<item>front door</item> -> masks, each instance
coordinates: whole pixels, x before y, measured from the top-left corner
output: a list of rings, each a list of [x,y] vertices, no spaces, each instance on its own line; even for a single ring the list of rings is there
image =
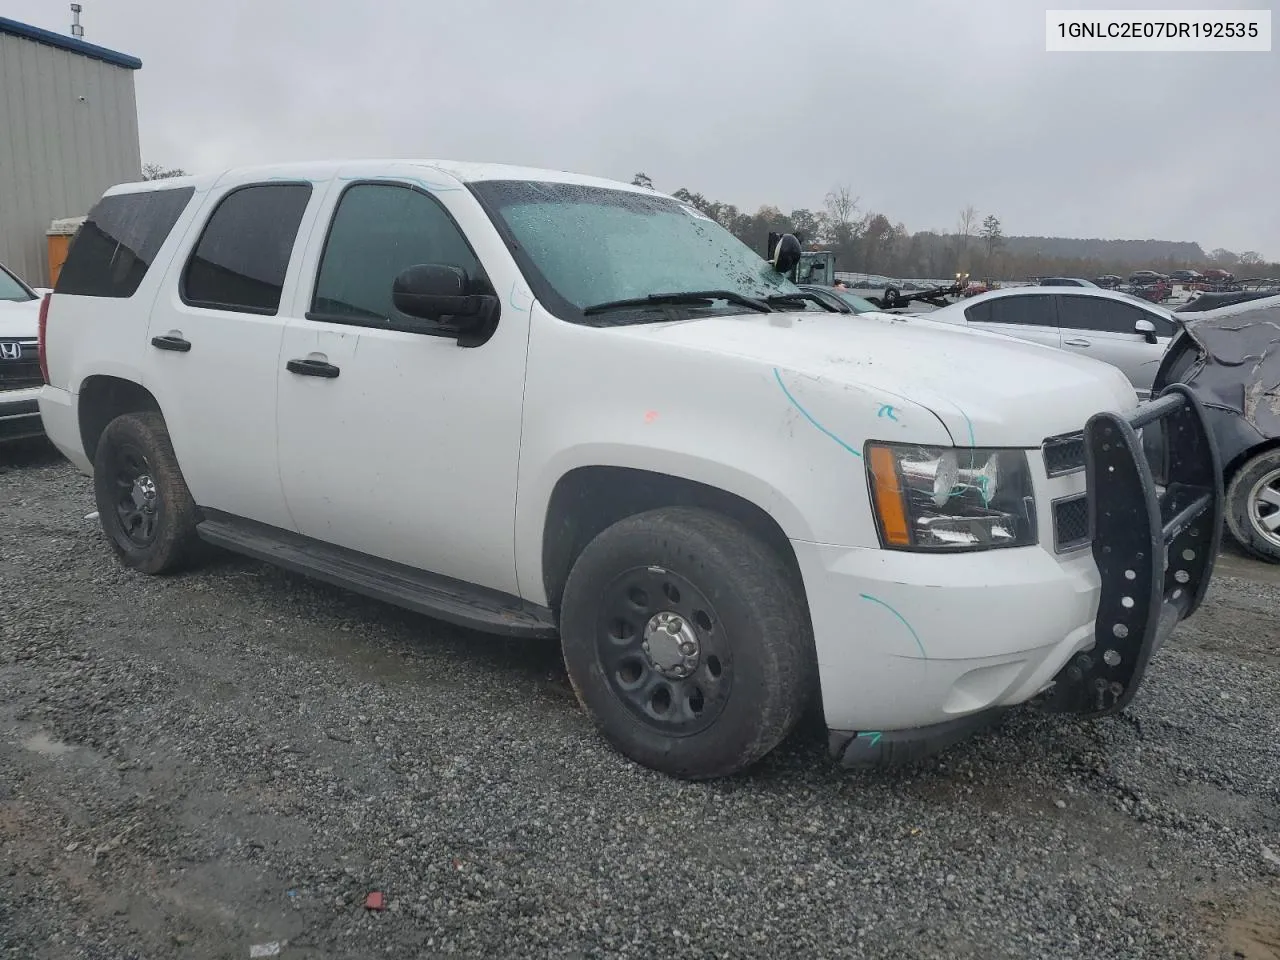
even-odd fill
[[[456,337],[389,329],[391,318],[403,318],[392,302],[393,281],[406,267],[426,263],[460,266],[478,283],[499,291],[512,289],[518,270],[474,199],[466,191],[385,180],[350,182],[332,200],[333,216],[308,257],[310,280],[298,293],[308,301],[287,324],[278,361],[279,472],[291,514],[302,534],[373,556],[513,594],[517,593],[514,554],[514,517],[529,312],[504,300],[495,334],[479,347],[459,347]],[[470,223],[490,261],[484,264],[456,222]]]
[[[1058,305],[1063,347],[1119,367],[1142,397],[1149,394],[1157,369],[1174,331],[1174,324],[1165,317],[1138,306],[1109,298],[1084,295],[1061,295]],[[1146,335],[1135,330],[1137,322],[1146,319],[1156,328],[1156,342],[1151,344]]]

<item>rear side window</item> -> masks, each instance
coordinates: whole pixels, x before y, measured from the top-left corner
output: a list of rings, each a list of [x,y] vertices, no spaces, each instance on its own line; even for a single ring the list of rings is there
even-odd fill
[[[970,306],[965,312],[968,321],[974,323],[992,323],[1014,325],[1056,327],[1057,322],[1051,297],[1047,295],[1029,295],[998,298]]]
[[[192,187],[105,196],[95,205],[73,239],[55,288],[57,293],[93,297],[128,298],[135,293],[153,261],[195,192]]]
[[[310,183],[257,185],[235,189],[221,200],[210,217],[185,268],[180,289],[183,300],[189,305],[231,311],[270,315],[278,312],[283,285],[300,223],[313,189]]]

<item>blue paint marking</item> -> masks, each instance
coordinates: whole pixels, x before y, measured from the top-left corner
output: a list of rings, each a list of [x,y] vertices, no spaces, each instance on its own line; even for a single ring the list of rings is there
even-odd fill
[[[882,737],[882,732],[878,731],[865,731],[857,734],[857,738],[871,738],[869,745],[873,747],[876,746]]]
[[[873,596],[864,593],[860,595],[862,599],[875,603],[892,613],[907,629],[911,634],[919,650],[922,657],[927,660],[928,657],[924,647],[916,631],[906,619],[893,607],[889,604]]]
[[[522,305],[516,302],[517,288],[519,284],[519,280],[513,281],[508,301],[510,306],[514,309],[522,311],[531,309],[531,305],[532,301]]]
[[[822,425],[799,403],[786,387],[777,368],[773,368],[777,383],[793,406],[818,430],[832,439],[848,452],[861,459],[862,454]]]
[[[882,405],[878,412],[878,417],[887,417],[897,423],[897,418],[894,412],[894,407],[891,405]]]

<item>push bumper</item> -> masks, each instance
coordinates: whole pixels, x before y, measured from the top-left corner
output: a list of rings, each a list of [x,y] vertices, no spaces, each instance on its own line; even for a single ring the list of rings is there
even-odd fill
[[[38,406],[39,388],[24,389],[0,392],[0,442],[39,436],[45,434]]]
[[[848,766],[882,766],[917,760],[950,745],[998,719],[1009,706],[1030,701],[1046,711],[1096,716],[1120,711],[1134,696],[1152,655],[1179,622],[1196,611],[1207,588],[1220,541],[1223,498],[1219,457],[1198,401],[1177,384],[1128,417],[1099,413],[1085,427],[1085,482],[1089,506],[1090,550],[1063,561],[1034,548],[945,557],[880,553],[878,568],[869,560],[815,563],[814,551],[796,550],[808,584],[811,572],[828,577],[823,590],[810,592],[832,755]],[[1154,477],[1138,432],[1162,429],[1162,460]],[[840,597],[889,598],[897,625]],[[880,636],[896,630],[898,640],[919,640],[919,652],[884,650]],[[857,578],[839,578],[838,564],[856,567]],[[865,628],[868,636],[849,638],[850,624]],[[952,565],[944,577],[938,562]]]
[[[1058,675],[1038,704],[1047,711],[1097,716],[1120,712],[1134,697],[1153,655],[1177,625],[1197,611],[1207,590],[1220,546],[1224,501],[1220,455],[1198,399],[1184,384],[1173,384],[1127,419],[1107,412],[1093,416],[1084,430],[1092,553],[1100,575],[1101,587],[1093,650],[1078,654]],[[1159,430],[1163,443],[1146,447],[1159,449],[1159,488],[1138,430]]]

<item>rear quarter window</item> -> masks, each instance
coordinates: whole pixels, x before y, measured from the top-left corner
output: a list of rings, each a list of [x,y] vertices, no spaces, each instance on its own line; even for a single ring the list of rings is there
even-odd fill
[[[73,239],[55,288],[56,293],[92,297],[129,298],[135,293],[159,251],[194,194],[193,187],[178,188],[105,196],[93,208]]]

